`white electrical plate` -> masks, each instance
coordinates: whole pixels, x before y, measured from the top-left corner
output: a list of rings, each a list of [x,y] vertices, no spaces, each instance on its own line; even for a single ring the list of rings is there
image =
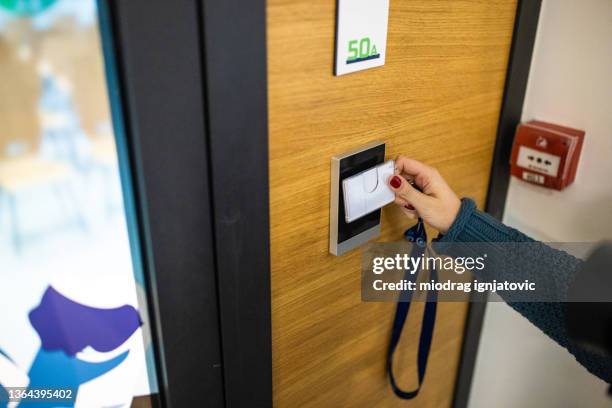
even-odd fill
[[[387,186],[387,181],[394,173],[394,161],[390,160],[381,165],[371,168],[360,173],[345,179],[342,181],[346,223],[349,223],[377,210],[394,201],[395,195],[393,191]]]
[[[338,0],[336,39],[335,75],[340,75],[380,66],[385,64],[387,34],[388,26],[389,0]]]

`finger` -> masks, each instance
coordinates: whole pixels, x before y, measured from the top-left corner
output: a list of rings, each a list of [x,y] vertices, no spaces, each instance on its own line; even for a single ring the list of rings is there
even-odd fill
[[[403,207],[410,204],[404,199],[398,196],[396,196],[394,202],[396,204],[400,206],[401,207]]]
[[[395,167],[401,174],[402,172],[415,177],[419,175],[429,175],[431,172],[431,168],[423,163],[413,159],[408,158],[404,156],[398,156],[395,161]]]
[[[403,170],[399,167],[395,166],[394,169],[394,174],[396,175],[400,175],[410,182],[413,183],[414,181],[414,176],[402,171]]]
[[[408,182],[414,185],[415,181],[415,177],[404,172],[398,174],[405,178]]]
[[[415,210],[415,207],[407,201],[401,197],[397,195],[394,201],[395,204],[403,208],[407,208],[409,210]]]
[[[410,210],[404,207],[402,207],[401,210],[408,218],[413,219],[417,219],[418,217],[418,213],[414,210]]]
[[[401,176],[397,175],[390,177],[388,183],[390,187],[396,194],[398,196],[414,206],[417,210],[422,207],[426,205],[431,198],[422,193],[417,190],[406,180]]]

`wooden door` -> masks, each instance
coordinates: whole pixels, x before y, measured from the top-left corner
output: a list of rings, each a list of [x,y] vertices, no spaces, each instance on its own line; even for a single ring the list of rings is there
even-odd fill
[[[267,6],[269,121],[273,373],[273,398],[276,407],[353,407],[398,406],[402,403],[391,391],[385,375],[385,357],[394,309],[393,303],[362,303],[360,297],[360,250],[355,250],[339,258],[328,254],[330,170],[330,157],[374,140],[386,141],[389,159],[401,153],[437,167],[459,195],[473,197],[482,208],[485,199],[517,3],[513,0],[391,0],[386,66],[339,77],[333,77],[335,18],[336,5],[334,0],[269,0]],[[464,303],[440,303],[428,370],[422,392],[411,406],[443,407],[451,405],[461,347],[467,307]],[[416,306],[405,330],[395,365],[403,387],[416,385],[416,354],[422,304]],[[393,206],[383,209],[381,241],[399,240],[409,223]]]

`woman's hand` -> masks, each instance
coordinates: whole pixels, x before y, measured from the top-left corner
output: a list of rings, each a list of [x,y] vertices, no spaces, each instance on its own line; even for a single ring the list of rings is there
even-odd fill
[[[396,194],[395,203],[402,207],[402,211],[410,218],[415,219],[419,216],[426,222],[443,234],[447,232],[454,221],[460,209],[461,202],[436,169],[415,160],[400,156],[395,160],[395,175],[389,178],[389,186]],[[415,184],[422,192],[418,190],[411,183]]]

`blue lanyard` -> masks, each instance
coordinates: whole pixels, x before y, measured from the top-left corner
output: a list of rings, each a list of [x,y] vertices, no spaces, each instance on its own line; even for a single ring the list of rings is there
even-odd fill
[[[420,337],[417,363],[418,369],[418,385],[416,389],[409,391],[405,391],[400,388],[396,382],[393,372],[393,356],[399,342],[406,319],[410,309],[410,301],[405,301],[406,297],[402,294],[397,304],[392,330],[389,348],[387,358],[387,371],[393,391],[400,399],[411,399],[417,396],[424,380],[435,324],[437,304],[437,291],[429,291],[427,295],[427,301],[424,312]],[[418,223],[406,231],[404,235],[407,240],[414,243],[411,250],[410,257],[419,257],[424,254],[427,243],[427,237],[423,221],[419,218]],[[405,271],[404,279],[411,281],[416,281],[417,273],[412,274],[408,271]],[[431,271],[430,280],[437,281],[437,274],[434,268]]]

